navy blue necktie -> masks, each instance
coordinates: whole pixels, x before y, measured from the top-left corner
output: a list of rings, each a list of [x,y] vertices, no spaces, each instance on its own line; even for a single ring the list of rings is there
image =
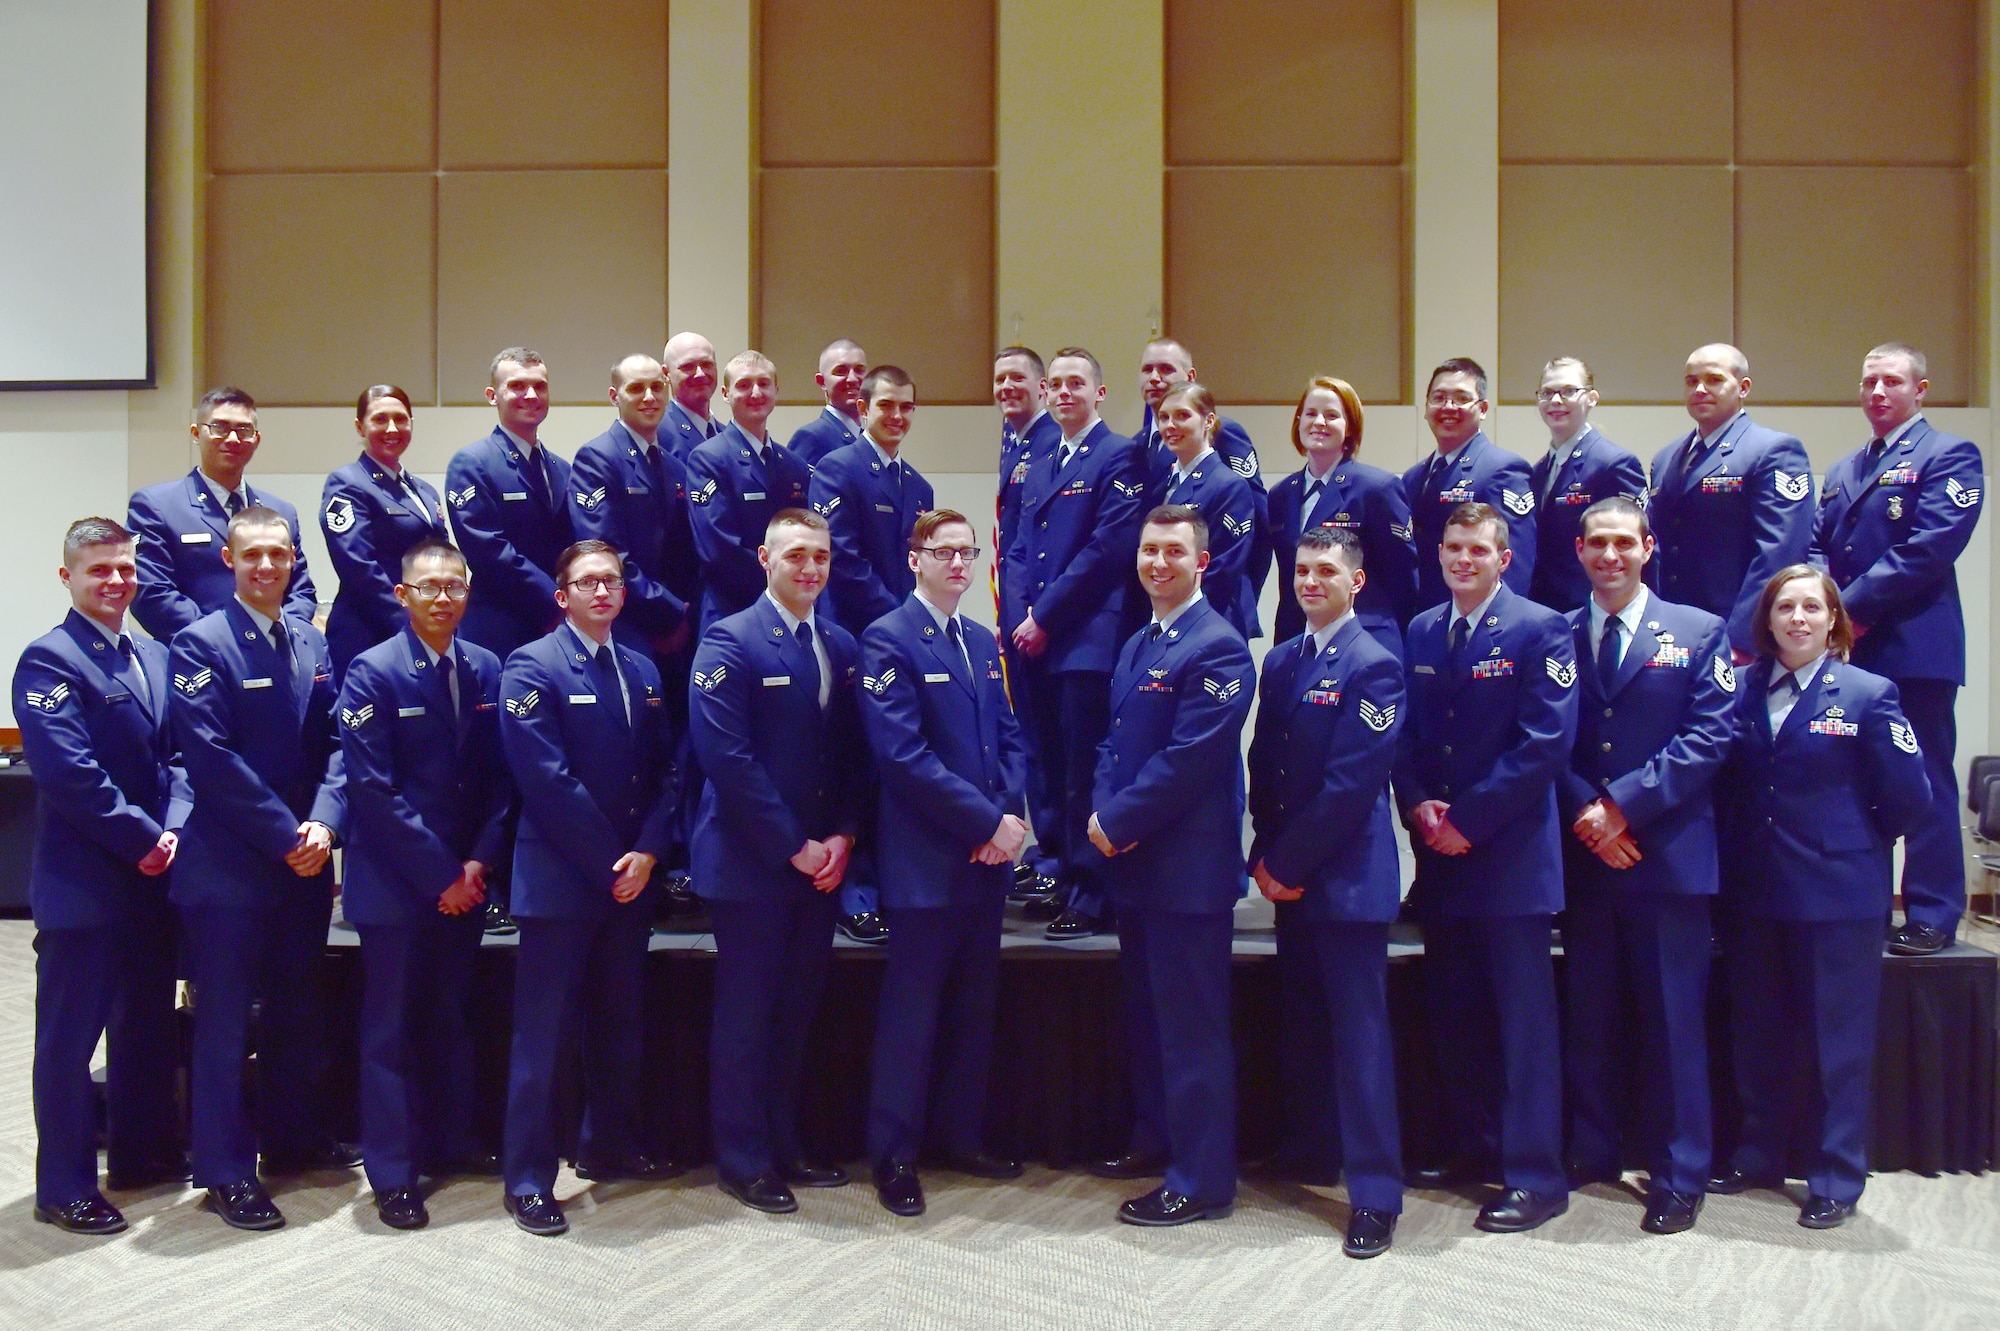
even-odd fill
[[[1449,630],[1448,645],[1448,660],[1451,667],[1456,671],[1469,634],[1469,623],[1465,617],[1454,617]]]
[[[821,678],[813,643],[813,631],[810,623],[801,620],[795,634],[803,653],[803,679],[808,683],[810,695],[817,701],[819,697]]]
[[[526,483],[537,501],[546,512],[551,508],[550,489],[542,461],[541,450],[538,446],[524,455],[523,466]]]
[[[597,689],[600,695],[601,705],[608,706],[614,719],[622,725],[630,725],[630,719],[626,710],[625,695],[612,646],[607,643],[597,649],[594,659]]]
[[[1596,667],[1604,693],[1609,697],[1613,680],[1621,660],[1619,647],[1623,625],[1617,617],[1607,617],[1597,655]]]

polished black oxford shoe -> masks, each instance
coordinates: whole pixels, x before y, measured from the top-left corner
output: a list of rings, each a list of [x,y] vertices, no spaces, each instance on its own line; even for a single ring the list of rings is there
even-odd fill
[[[867,912],[843,917],[837,923],[838,932],[852,941],[872,946],[886,945],[889,937],[889,928],[878,913]]]
[[[1855,1203],[1837,1201],[1831,1198],[1815,1194],[1809,1196],[1801,1211],[1798,1222],[1803,1227],[1818,1230],[1838,1228],[1855,1214]]]
[[[1146,1227],[1166,1227],[1207,1219],[1225,1219],[1233,1212],[1233,1201],[1203,1204],[1163,1186],[1153,1192],[1126,1202],[1118,1209],[1118,1219],[1125,1223]]]
[[[670,1159],[650,1157],[642,1152],[618,1159],[606,1161],[576,1161],[573,1167],[578,1179],[601,1181],[658,1181],[676,1177],[686,1172],[687,1166]]]
[[[556,1236],[565,1233],[569,1227],[566,1217],[552,1195],[540,1192],[519,1195],[504,1194],[503,1205],[520,1229],[537,1236]]]
[[[849,1181],[849,1175],[844,1168],[836,1164],[814,1164],[801,1159],[781,1163],[779,1174],[787,1184],[812,1188],[831,1188],[845,1186]]]
[[[1683,1232],[1693,1228],[1705,1201],[1705,1194],[1660,1190],[1651,1194],[1641,1228],[1646,1232],[1656,1234],[1670,1234]]]
[[[1504,1191],[1501,1196],[1484,1206],[1474,1222],[1475,1227],[1487,1232],[1500,1233],[1514,1233],[1532,1230],[1567,1211],[1569,1203],[1568,1194],[1542,1194],[1516,1188]]]
[[[510,936],[518,933],[518,925],[498,902],[488,901],[484,912],[483,933],[495,936]]]
[[[1706,1192],[1716,1195],[1736,1195],[1755,1189],[1780,1190],[1784,1185],[1784,1179],[1776,1176],[1752,1174],[1739,1169],[1732,1169],[1708,1180]]]
[[[204,1205],[216,1213],[231,1227],[249,1231],[269,1231],[285,1226],[285,1218],[255,1178],[207,1189]]]
[[[1910,922],[1890,933],[1887,947],[1890,953],[1901,956],[1927,956],[1936,954],[1954,941],[1952,935],[1936,927],[1916,922]]]
[[[377,1197],[375,1202],[379,1219],[388,1227],[400,1230],[413,1230],[422,1228],[428,1224],[429,1216],[421,1196],[416,1189],[407,1187],[392,1190]]]
[[[1084,1163],[1085,1171],[1101,1178],[1123,1180],[1157,1177],[1165,1173],[1168,1161],[1164,1154],[1148,1154],[1128,1153],[1117,1157]]]
[[[121,1212],[102,1197],[91,1197],[61,1206],[35,1206],[33,1212],[35,1221],[50,1224],[68,1233],[93,1236],[110,1235],[125,1231],[129,1226]]]
[[[927,1209],[920,1181],[913,1166],[904,1162],[894,1162],[885,1167],[877,1165],[872,1179],[881,1205],[893,1214],[904,1217],[916,1217]]]
[[[718,1175],[718,1185],[724,1192],[750,1208],[770,1214],[789,1214],[797,1211],[799,1206],[795,1196],[782,1180],[774,1175],[761,1175],[746,1181],[734,1180],[725,1175]]]
[[[1352,1211],[1343,1244],[1343,1251],[1346,1256],[1358,1259],[1366,1259],[1381,1255],[1391,1247],[1398,1217],[1395,1213],[1371,1208],[1357,1208]]]
[[[1095,917],[1074,909],[1066,909],[1046,927],[1045,936],[1053,940],[1064,940],[1090,938],[1101,932],[1101,922]]]

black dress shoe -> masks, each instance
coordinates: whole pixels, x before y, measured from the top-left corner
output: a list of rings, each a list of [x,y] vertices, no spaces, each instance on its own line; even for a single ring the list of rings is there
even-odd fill
[[[1139,1154],[1129,1153],[1117,1157],[1084,1163],[1086,1171],[1100,1178],[1124,1180],[1158,1177],[1165,1173],[1169,1161],[1164,1154]]]
[[[422,1198],[415,1188],[399,1188],[378,1196],[376,1202],[378,1217],[388,1227],[400,1230],[414,1230],[428,1225],[429,1217]]]
[[[1054,940],[1079,939],[1095,936],[1101,931],[1098,918],[1074,909],[1066,909],[1045,929],[1045,937]]]
[[[1207,1219],[1226,1219],[1233,1211],[1233,1201],[1209,1204],[1201,1203],[1162,1186],[1150,1193],[1123,1203],[1117,1214],[1121,1222],[1146,1227],[1165,1227]]]
[[[577,1161],[574,1166],[574,1171],[579,1179],[601,1181],[623,1180],[630,1181],[658,1181],[676,1177],[686,1172],[687,1166],[669,1159],[652,1157],[642,1153],[610,1161]]]
[[[1352,1211],[1343,1244],[1343,1253],[1351,1258],[1364,1259],[1375,1257],[1387,1251],[1391,1245],[1398,1217],[1395,1213],[1369,1208],[1357,1208]]]
[[[1062,903],[1063,892],[1059,888],[1049,894],[1032,898],[1022,903],[1021,914],[1024,919],[1031,920],[1051,921],[1061,916],[1065,909]]]
[[[260,1172],[267,1176],[282,1176],[319,1171],[353,1170],[363,1164],[363,1155],[359,1147],[351,1143],[332,1141],[321,1147],[307,1149],[299,1152],[267,1153],[260,1159]]]
[[[1405,1171],[1405,1186],[1412,1189],[1429,1190],[1454,1188],[1479,1181],[1472,1169],[1458,1162]]]
[[[1030,864],[1017,865],[1013,883],[1008,893],[1008,901],[1022,905],[1052,899],[1059,893],[1059,883],[1055,878],[1038,874]]]
[[[886,1166],[876,1166],[873,1175],[874,1186],[882,1206],[895,1215],[909,1217],[921,1215],[925,1210],[926,1205],[921,1185],[914,1167],[905,1162],[896,1162]]]
[[[566,1217],[551,1194],[535,1192],[522,1195],[504,1194],[503,1205],[520,1229],[537,1236],[554,1236],[564,1234],[569,1226]]]
[[[113,1169],[107,1172],[106,1185],[112,1191],[136,1191],[161,1186],[186,1184],[191,1178],[191,1171],[184,1156],[180,1161],[150,1162],[127,1168]]]
[[[51,1224],[68,1233],[100,1236],[118,1233],[128,1229],[128,1223],[120,1211],[101,1197],[91,1197],[61,1206],[35,1206],[33,1212],[35,1221]]]
[[[1693,1227],[1705,1200],[1705,1194],[1659,1190],[1649,1196],[1647,1211],[1640,1227],[1643,1231],[1655,1234],[1669,1234],[1683,1232]]]
[[[1012,1179],[1021,1177],[1025,1170],[1021,1161],[993,1156],[982,1150],[969,1153],[945,1155],[940,1162],[943,1167],[954,1172],[987,1179]]]
[[[1731,1169],[1725,1173],[1709,1179],[1706,1190],[1709,1194],[1722,1195],[1735,1195],[1755,1189],[1782,1189],[1785,1180],[1777,1176],[1754,1175],[1738,1169]]]
[[[255,1178],[208,1189],[204,1204],[233,1228],[252,1231],[266,1231],[280,1228],[286,1223],[284,1217]]]
[[[774,1175],[761,1175],[749,1180],[740,1182],[725,1175],[718,1175],[718,1185],[723,1191],[750,1208],[772,1214],[786,1214],[799,1210],[797,1199],[784,1182]]]
[[[483,929],[484,934],[496,936],[514,935],[518,933],[518,925],[498,902],[489,901],[485,907]]]
[[[1543,1194],[1513,1187],[1482,1208],[1474,1223],[1476,1227],[1486,1232],[1511,1233],[1530,1231],[1567,1211],[1569,1203],[1568,1194]]]
[[[812,1188],[831,1188],[845,1186],[849,1181],[849,1176],[845,1169],[838,1165],[817,1165],[801,1160],[793,1160],[780,1166],[779,1174],[787,1184]]]
[[[667,874],[662,888],[669,914],[686,915],[700,913],[703,903],[693,889],[691,876],[685,869]]]
[[[1801,1210],[1798,1222],[1801,1226],[1811,1229],[1822,1230],[1836,1228],[1842,1225],[1855,1214],[1855,1203],[1837,1201],[1831,1198],[1814,1194],[1809,1196]]]
[[[889,928],[878,913],[867,912],[843,917],[837,923],[838,932],[853,941],[872,946],[886,945],[889,937]]]
[[[1952,935],[1936,927],[1916,922],[1909,922],[1889,935],[1888,949],[1891,954],[1902,956],[1926,956],[1935,954],[1953,942]]]

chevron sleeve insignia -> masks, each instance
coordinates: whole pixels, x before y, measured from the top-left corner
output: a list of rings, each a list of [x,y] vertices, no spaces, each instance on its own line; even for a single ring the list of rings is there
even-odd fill
[[[1809,471],[1793,475],[1777,470],[1774,474],[1774,486],[1778,497],[1787,502],[1795,502],[1806,497],[1810,490],[1811,477]]]
[[[373,704],[367,704],[358,709],[341,709],[340,715],[343,723],[349,730],[358,730],[373,717],[375,709]]]
[[[1502,496],[1505,507],[1518,516],[1526,516],[1534,510],[1535,500],[1532,492],[1517,492],[1503,489]]]
[[[1360,700],[1357,705],[1357,710],[1360,717],[1371,729],[1379,733],[1387,730],[1390,725],[1394,723],[1397,709],[1394,703],[1384,707],[1378,707],[1366,700]]]
[[[1222,514],[1221,522],[1225,529],[1234,535],[1239,536],[1246,535],[1252,530],[1253,520],[1248,518],[1239,520],[1228,514]]]
[[[861,676],[861,684],[879,698],[892,686],[897,676],[897,672],[894,667],[889,667],[879,677]]]
[[[352,529],[355,523],[355,511],[352,501],[345,497],[335,497],[326,504],[325,518],[328,531],[337,534],[343,534]]]
[[[699,671],[693,672],[692,678],[696,685],[706,693],[711,693],[722,684],[727,675],[726,665],[718,664],[712,672],[705,674]]]
[[[30,691],[26,693],[26,699],[29,705],[45,713],[54,713],[70,695],[70,687],[67,682],[59,682],[45,693]]]
[[[1919,744],[1912,728],[1900,722],[1890,721],[1890,735],[1895,747],[1908,754],[1919,754]]]
[[[211,668],[203,668],[191,676],[176,674],[173,680],[174,686],[188,697],[195,697],[213,680],[213,672]]]
[[[468,505],[476,495],[476,486],[468,486],[459,491],[447,490],[446,494],[453,508],[462,509]]]
[[[1253,478],[1258,474],[1259,466],[1254,450],[1248,454],[1240,457],[1232,457],[1228,459],[1229,465],[1234,472],[1247,479]]]
[[[579,491],[576,496],[579,506],[586,510],[591,510],[604,501],[607,492],[605,487],[601,486],[588,493]]]
[[[1405,522],[1401,523],[1392,523],[1389,528],[1391,535],[1401,541],[1412,541],[1414,537],[1413,522]]]
[[[1947,495],[1958,508],[1967,509],[1977,506],[1981,501],[1982,490],[1978,488],[1970,488],[1963,485],[1956,477],[1947,479],[1945,487]]]
[[[1549,678],[1564,690],[1572,687],[1576,680],[1577,668],[1574,662],[1560,662],[1553,658],[1545,658],[1545,668]]]
[[[835,494],[823,504],[816,504],[812,507],[823,516],[829,517],[835,509],[839,506],[841,497]]]
[[[1719,652],[1713,659],[1713,671],[1717,684],[1727,693],[1734,694],[1737,688],[1737,680],[1733,666],[1723,653]]]
[[[1114,490],[1120,494],[1129,497],[1139,496],[1142,492],[1144,486],[1115,480],[1111,483]]]
[[[699,488],[690,488],[688,498],[693,504],[706,504],[712,499],[716,491],[716,481],[712,478]]]
[[[1204,690],[1219,701],[1228,702],[1240,692],[1243,682],[1239,680],[1220,681],[1204,678],[1202,682]]]
[[[519,699],[506,699],[505,706],[508,714],[517,718],[525,718],[535,710],[540,701],[539,690],[531,690]]]

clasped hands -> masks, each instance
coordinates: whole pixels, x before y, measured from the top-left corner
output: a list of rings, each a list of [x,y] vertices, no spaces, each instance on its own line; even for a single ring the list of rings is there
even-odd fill
[[[1449,820],[1449,803],[1440,800],[1424,800],[1411,811],[1416,831],[1427,847],[1436,853],[1451,856],[1467,854],[1472,847],[1470,842]]]
[[[1614,869],[1627,869],[1643,857],[1629,830],[1627,820],[1615,802],[1607,798],[1600,798],[1585,806],[1571,828],[1585,847]]]
[[[845,874],[853,843],[853,837],[846,834],[837,834],[822,841],[809,838],[790,858],[792,865],[810,878],[814,888],[821,892],[831,892],[839,886]]]
[[[1017,857],[1025,844],[1027,828],[1023,820],[1012,814],[1004,814],[991,838],[970,853],[969,861],[987,865],[1000,865],[1010,863]]]

